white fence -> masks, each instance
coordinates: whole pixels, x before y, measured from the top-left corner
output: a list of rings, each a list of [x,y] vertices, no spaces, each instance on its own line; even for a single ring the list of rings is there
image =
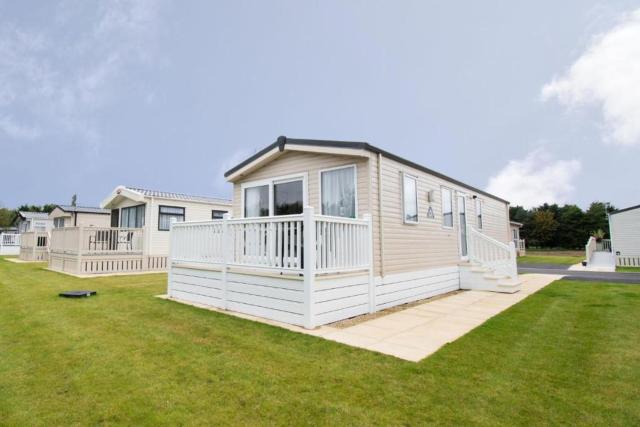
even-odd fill
[[[612,250],[611,240],[609,239],[601,239],[600,241],[596,241],[596,251],[601,252],[611,252]]]
[[[51,231],[51,239],[50,248],[51,252],[67,254],[81,254],[86,255],[116,253],[122,254],[135,253],[142,253],[143,249],[143,229],[127,228],[76,227],[65,227],[63,228],[56,228]]]
[[[470,228],[469,239],[469,257],[470,261],[490,269],[496,274],[505,275],[513,279],[517,278],[517,261],[515,245],[512,241],[507,245],[484,234],[473,228]]]
[[[0,233],[0,255],[18,255],[20,251],[20,234],[14,233]]]
[[[520,256],[525,256],[526,254],[526,243],[524,239],[517,239],[513,241],[516,247],[517,255]]]
[[[307,210],[307,214],[243,219],[228,219],[200,222],[185,222],[172,224],[171,237],[171,258],[173,262],[215,264],[256,268],[279,272],[302,273],[307,262],[311,262],[315,274],[366,270],[371,267],[370,218],[360,219],[351,219],[314,215]],[[312,248],[311,253],[305,255],[305,248]],[[313,232],[305,234],[308,229]]]
[[[592,236],[591,236],[585,246],[586,260],[588,262],[590,262],[593,254],[597,249],[597,245],[596,238]]]
[[[25,232],[21,234],[20,241],[20,259],[27,261],[45,261],[48,259],[50,236],[48,232],[40,231],[33,231],[31,232]]]

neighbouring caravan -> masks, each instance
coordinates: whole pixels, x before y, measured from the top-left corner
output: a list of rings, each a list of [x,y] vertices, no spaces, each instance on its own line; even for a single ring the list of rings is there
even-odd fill
[[[609,213],[609,220],[611,240],[611,247],[618,266],[625,266],[640,267],[640,205],[630,207]]]
[[[110,213],[108,222],[101,225],[92,225],[87,219],[69,227],[53,228],[51,236],[49,269],[79,275],[86,275],[162,271],[166,271],[169,248],[169,231],[171,223],[186,221],[203,221],[221,217],[231,210],[231,201],[222,199],[122,186],[117,186],[101,204],[101,209]]]
[[[86,207],[62,205],[57,205],[48,217],[52,220],[53,228],[76,227],[82,226],[87,227],[106,227],[110,226],[110,219],[111,211],[109,210],[96,207]]]
[[[48,257],[48,250],[50,231],[53,225],[53,221],[49,218],[49,214],[44,212],[33,212],[19,211],[14,223],[20,234],[19,243],[20,241],[19,258],[23,261],[34,261],[38,262],[47,261]]]
[[[232,213],[223,220],[173,224],[168,292],[170,298],[218,307],[312,328],[316,326],[461,289],[476,289],[515,293],[521,288],[517,273],[515,248],[510,230],[508,201],[366,143],[292,139],[280,137],[277,141],[229,170],[225,175],[234,188]]]

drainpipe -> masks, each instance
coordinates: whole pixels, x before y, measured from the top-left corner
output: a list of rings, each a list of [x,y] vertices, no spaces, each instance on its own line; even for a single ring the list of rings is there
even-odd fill
[[[383,183],[382,178],[382,154],[378,152],[378,198],[379,208],[378,217],[379,229],[380,263],[380,274],[383,278],[385,274],[384,264],[385,260],[384,253],[384,237],[383,214],[383,206],[382,193],[383,195],[382,187]]]

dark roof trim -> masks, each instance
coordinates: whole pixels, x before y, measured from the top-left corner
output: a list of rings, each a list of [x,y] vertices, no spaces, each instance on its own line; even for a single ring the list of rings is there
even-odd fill
[[[60,205],[56,205],[56,208],[59,208],[61,211],[69,213],[82,213],[99,214],[110,215],[111,211],[106,209],[102,209],[97,207],[88,207],[76,206]]]
[[[226,177],[254,161],[277,147],[283,152],[287,143],[299,145],[316,146],[357,149],[366,150],[383,156],[408,166],[468,189],[472,191],[505,203],[509,203],[508,201],[440,173],[376,147],[364,142],[335,141],[331,140],[295,139],[280,136],[276,141],[227,171],[224,175]]]
[[[614,211],[610,212],[609,215],[612,215],[628,211],[640,208],[640,205],[635,205],[637,206],[632,206],[627,208],[621,209]]]

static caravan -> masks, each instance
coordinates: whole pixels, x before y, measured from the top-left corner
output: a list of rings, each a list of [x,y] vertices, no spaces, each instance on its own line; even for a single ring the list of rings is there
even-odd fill
[[[281,138],[228,171],[225,176],[234,186],[232,214],[223,220],[173,224],[168,292],[170,298],[228,309],[312,328],[316,326],[461,289],[479,289],[503,292],[517,292],[520,288],[515,259],[515,249],[510,231],[508,201],[366,143]]]
[[[518,256],[522,256],[526,255],[526,247],[525,240],[520,238],[520,231],[523,225],[524,224],[514,221],[510,221],[510,233],[513,241],[515,245]]]
[[[20,234],[19,240],[20,244],[19,258],[24,261],[47,261],[50,232],[53,225],[48,213],[42,212],[33,212],[19,211],[14,223]]]
[[[209,220],[220,217],[231,210],[231,201],[223,199],[121,186],[117,186],[101,204],[101,208],[110,213],[109,223],[98,226],[93,226],[86,223],[79,223],[72,227],[56,228],[52,231],[49,268],[53,270],[82,276],[86,275],[160,271],[166,271],[169,248],[169,229],[173,222]]]
[[[609,220],[612,252],[615,256],[616,265],[621,266],[625,266],[640,267],[640,205],[631,207],[609,213]]]
[[[80,226],[91,227],[109,227],[111,211],[109,210],[96,207],[83,207],[63,205],[58,205],[48,216],[52,220],[53,228],[76,227]]]

